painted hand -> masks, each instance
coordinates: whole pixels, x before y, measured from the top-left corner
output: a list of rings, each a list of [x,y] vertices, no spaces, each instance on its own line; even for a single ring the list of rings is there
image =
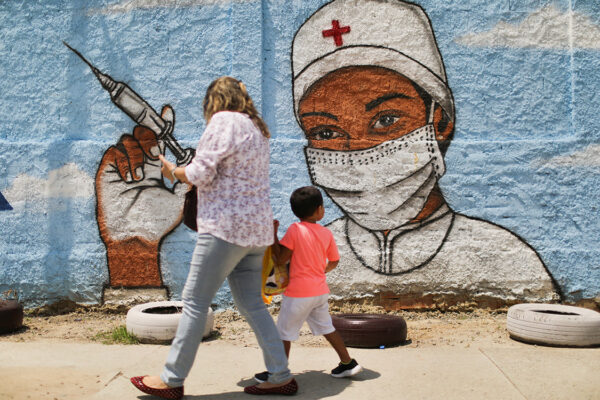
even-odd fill
[[[122,136],[117,144],[108,148],[103,157],[96,175],[97,211],[97,219],[101,237],[106,246],[110,279],[109,286],[144,287],[162,287],[162,279],[159,267],[159,248],[161,240],[181,222],[186,185],[178,183],[171,188],[166,186],[161,173],[161,164],[157,157],[164,152],[164,146],[159,143],[153,131],[141,126],[136,126],[132,135],[126,134]],[[174,112],[169,106],[164,106],[162,112],[163,120],[174,122]]]

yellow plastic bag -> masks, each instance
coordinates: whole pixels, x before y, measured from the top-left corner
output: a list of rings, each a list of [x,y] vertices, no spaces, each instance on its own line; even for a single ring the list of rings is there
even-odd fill
[[[262,294],[263,300],[266,304],[270,304],[272,300],[272,296],[283,293],[289,282],[289,278],[288,265],[277,266],[273,261],[271,247],[268,247],[263,258],[262,281]]]

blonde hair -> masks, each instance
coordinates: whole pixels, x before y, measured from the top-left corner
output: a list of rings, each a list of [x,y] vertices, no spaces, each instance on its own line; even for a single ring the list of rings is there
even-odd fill
[[[232,111],[244,113],[248,115],[254,123],[261,131],[264,136],[270,138],[270,133],[266,124],[259,115],[243,83],[231,77],[225,76],[213,81],[209,86],[203,101],[204,118],[208,123],[213,115],[220,111]]]

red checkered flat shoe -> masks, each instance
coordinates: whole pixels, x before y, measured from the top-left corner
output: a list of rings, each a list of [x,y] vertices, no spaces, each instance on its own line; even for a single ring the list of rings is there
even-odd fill
[[[244,388],[244,392],[249,394],[256,395],[278,394],[279,395],[293,395],[297,393],[298,387],[297,383],[294,378],[290,382],[282,386],[265,389],[256,387],[259,385],[248,386]]]
[[[166,399],[172,399],[177,400],[182,399],[184,394],[184,390],[183,386],[170,388],[166,389],[158,389],[149,387],[143,383],[144,376],[138,376],[136,377],[132,377],[130,380],[135,387],[144,393],[159,397]]]

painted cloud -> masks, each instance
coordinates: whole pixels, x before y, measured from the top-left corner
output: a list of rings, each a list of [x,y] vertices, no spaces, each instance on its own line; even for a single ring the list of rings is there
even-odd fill
[[[130,11],[141,9],[166,8],[179,8],[197,6],[223,4],[234,2],[238,3],[251,1],[249,0],[168,0],[127,0],[119,3],[108,6],[104,8],[91,11],[90,14],[118,14],[132,12]]]
[[[570,11],[563,13],[553,5],[548,5],[532,13],[519,24],[514,25],[501,21],[488,32],[471,33],[455,39],[456,42],[467,46],[486,47],[540,48],[559,49],[581,48],[586,49],[600,49],[600,26],[594,24],[588,16]]]
[[[556,167],[600,167],[600,144],[592,144],[581,150],[568,155],[556,156],[546,160],[538,160],[537,165],[551,168]]]
[[[25,174],[19,174],[15,179],[11,187],[3,191],[4,197],[14,206],[19,203],[26,202],[38,202],[42,200],[53,198],[90,198],[94,196],[94,180],[87,174],[79,169],[77,165],[73,163],[69,163],[58,169],[49,172],[46,180]]]

